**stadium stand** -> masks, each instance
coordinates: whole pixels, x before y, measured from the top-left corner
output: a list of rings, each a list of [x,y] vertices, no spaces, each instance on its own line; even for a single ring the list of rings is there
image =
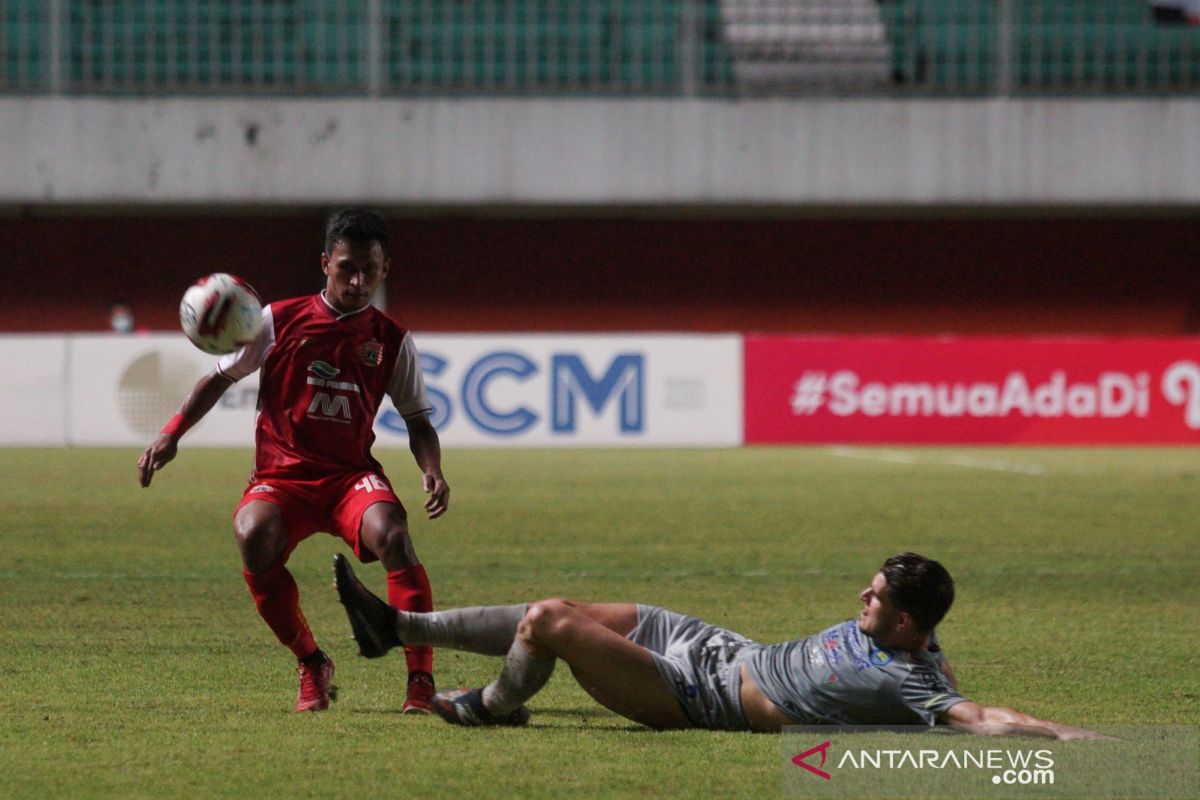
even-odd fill
[[[795,88],[860,89],[878,86],[890,80],[891,49],[877,0],[720,0],[722,33],[729,49],[734,77],[739,90],[747,92]]]
[[[195,93],[347,94],[702,95],[924,92],[941,95],[1005,94],[1186,93],[1200,87],[1200,26],[1166,23],[1162,11],[1144,0],[706,0],[513,0],[503,3],[453,3],[430,0],[197,0],[133,0],[117,3],[88,0],[6,0],[0,12],[0,91],[12,93],[132,94]]]
[[[1084,93],[1107,92],[1178,92],[1194,90],[1200,82],[1200,28],[1157,24],[1151,6],[1139,0],[1095,0],[1091,2],[1046,2],[1042,0],[880,0],[884,20],[889,29],[895,79],[899,84],[940,94],[962,92]]]

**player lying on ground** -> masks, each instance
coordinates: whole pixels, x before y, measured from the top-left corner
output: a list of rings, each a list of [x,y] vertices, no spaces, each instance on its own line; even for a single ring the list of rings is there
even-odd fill
[[[760,645],[741,635],[662,608],[630,604],[586,604],[555,598],[522,605],[476,607],[425,613],[397,611],[372,594],[358,581],[344,556],[334,556],[335,584],[362,655],[373,659],[402,644],[416,643],[506,657],[498,678],[482,689],[437,694],[434,709],[448,722],[464,725],[525,725],[530,715],[524,705],[549,679],[557,658],[566,661],[579,684],[598,702],[618,714],[653,728],[700,728],[778,732],[782,726],[800,724],[948,724],[963,731],[985,734],[1026,734],[1063,739],[1094,738],[1099,734],[1003,708],[982,706],[958,694],[955,679],[933,632],[953,601],[954,582],[940,563],[909,552],[890,557],[859,596],[865,606],[857,617],[815,635],[775,645]]]

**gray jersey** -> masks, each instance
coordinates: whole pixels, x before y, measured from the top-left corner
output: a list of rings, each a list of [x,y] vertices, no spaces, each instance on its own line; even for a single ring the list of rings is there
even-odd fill
[[[766,697],[800,724],[936,724],[937,715],[965,699],[952,686],[938,666],[942,657],[933,640],[934,652],[927,655],[880,648],[858,629],[857,620],[848,621],[806,638],[774,645],[756,645],[743,649],[741,656],[751,675]]]

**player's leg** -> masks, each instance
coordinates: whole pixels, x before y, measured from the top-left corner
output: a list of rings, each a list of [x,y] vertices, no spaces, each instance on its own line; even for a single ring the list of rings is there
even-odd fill
[[[239,507],[234,516],[234,531],[243,562],[243,575],[259,613],[281,643],[288,647],[297,658],[300,681],[297,711],[324,710],[337,692],[331,685],[334,670],[332,661],[319,649],[299,605],[299,589],[285,563],[292,543],[282,508],[274,502],[259,500],[245,500]]]
[[[650,651],[630,641],[626,636],[637,625],[637,608],[631,604],[580,604],[554,598],[531,604],[518,629],[516,644],[524,646],[533,657],[543,659],[555,657],[566,661],[579,684],[597,701],[614,712],[645,725],[656,728],[681,728],[690,724],[666,680],[662,676]]]
[[[636,606],[624,605],[589,606],[554,598],[530,604],[517,629],[517,635],[496,680],[485,688],[438,694],[434,707],[445,720],[460,725],[524,725],[530,714],[522,705],[545,685],[558,658],[566,660],[579,684],[597,701],[618,714],[654,728],[681,728],[690,724],[649,651],[625,638],[636,623]]]
[[[363,548],[382,562],[387,574],[387,598],[390,605],[401,610],[425,613],[433,610],[432,589],[426,572],[416,555],[408,529],[406,512],[399,500],[380,476],[368,474],[356,476],[335,516],[344,527],[353,527],[352,518],[357,516],[357,554],[363,558]],[[404,712],[431,713],[435,688],[433,678],[433,651],[429,646],[405,645],[405,654],[408,676],[407,694],[403,707]]]
[[[637,606],[626,604],[583,604],[555,599],[529,605],[477,607],[445,610],[430,614],[399,612],[375,596],[358,581],[344,556],[334,558],[335,585],[363,655],[375,657],[404,641],[415,641],[491,655],[507,654],[504,668],[489,692],[493,710],[481,707],[483,690],[443,695],[435,706],[443,718],[463,724],[522,724],[528,715],[520,705],[546,683],[557,657],[567,660],[578,680],[597,700],[616,712],[653,727],[684,727],[688,722],[648,651],[624,638],[637,625]]]
[[[487,655],[502,656],[508,652],[515,638],[517,627],[527,608],[527,604],[496,606],[479,606],[442,610],[430,613],[408,612],[395,609],[367,589],[357,577],[346,558],[339,554],[334,556],[334,584],[346,612],[361,655],[368,658],[379,658],[393,648],[411,644],[442,647]]]
[[[557,657],[544,652],[535,652],[530,637],[534,619],[545,610],[541,606],[533,608],[534,614],[523,613],[505,656],[505,664],[494,681],[480,690],[470,690],[444,696],[438,708],[443,718],[456,723],[524,724],[529,718],[523,704],[543,687],[552,674]],[[566,600],[552,602],[563,603],[623,638],[637,625],[637,606],[630,604],[584,604]]]
[[[592,619],[625,638],[636,628],[638,621],[637,605],[630,603],[616,603],[596,604],[582,603],[575,601],[563,600],[569,605],[579,610]]]

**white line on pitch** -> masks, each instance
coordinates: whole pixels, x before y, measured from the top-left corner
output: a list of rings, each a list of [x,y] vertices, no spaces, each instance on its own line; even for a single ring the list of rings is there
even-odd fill
[[[905,451],[885,451],[863,450],[845,447],[832,447],[827,450],[832,456],[863,460],[910,465],[921,463],[940,463],[957,467],[1040,476],[1046,472],[1042,466],[1034,464],[1024,464],[997,459],[982,459],[965,456],[953,456],[941,462],[931,459],[922,462],[915,454]]]
[[[902,451],[883,451],[875,450],[867,451],[844,447],[832,447],[827,451],[832,455],[845,458],[903,464],[915,464],[918,460],[913,454]]]
[[[965,456],[956,456],[949,459],[946,463],[958,467],[1016,473],[1038,476],[1044,474],[1045,469],[1041,465],[1016,463],[1003,460],[977,459]]]

